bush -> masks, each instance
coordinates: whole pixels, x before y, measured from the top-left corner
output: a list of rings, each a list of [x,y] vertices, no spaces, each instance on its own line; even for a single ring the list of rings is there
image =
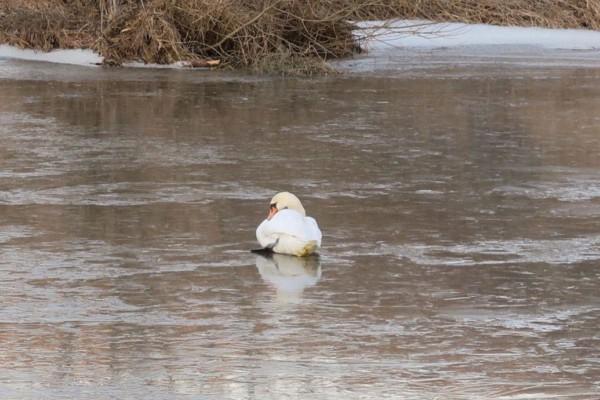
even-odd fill
[[[428,0],[338,0],[330,1],[308,0],[3,0],[0,5],[0,42],[48,51],[57,48],[92,48],[105,57],[105,63],[118,65],[125,61],[139,61],[164,64],[185,60],[199,64],[207,60],[218,60],[221,66],[266,71],[310,73],[325,71],[327,59],[347,56],[360,49],[352,33],[352,20],[400,18],[421,18],[435,20],[489,23],[493,24],[600,29],[600,3],[596,1],[576,0]]]

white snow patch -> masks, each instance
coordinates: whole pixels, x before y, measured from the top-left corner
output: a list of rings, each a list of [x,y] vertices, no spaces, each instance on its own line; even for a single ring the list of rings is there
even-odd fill
[[[370,51],[384,51],[393,48],[413,47],[426,48],[436,48],[462,46],[484,46],[499,45],[522,46],[533,46],[551,49],[589,50],[600,49],[600,32],[588,30],[568,29],[555,29],[520,27],[505,27],[481,24],[449,23],[434,23],[427,21],[403,20],[395,21],[365,21],[357,23],[358,27],[357,36],[366,40],[366,48]]]
[[[91,50],[87,49],[73,49],[55,50],[48,52],[39,51],[28,49],[22,49],[12,46],[4,44],[0,44],[0,58],[7,58],[55,63],[79,65],[85,65],[87,66],[99,64],[103,61],[103,57]]]
[[[22,49],[10,45],[0,44],[0,58],[13,59],[75,65],[90,66],[95,66],[101,64],[104,59],[100,54],[88,49],[65,49],[46,52],[28,49]],[[182,69],[187,68],[191,69],[190,62],[181,61],[170,64],[164,65],[150,63],[150,64],[137,61],[124,62],[122,67],[139,68],[162,69]],[[203,68],[193,68],[197,70]]]

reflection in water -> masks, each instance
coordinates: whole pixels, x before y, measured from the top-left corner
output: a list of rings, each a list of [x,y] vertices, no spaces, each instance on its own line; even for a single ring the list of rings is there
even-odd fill
[[[307,257],[298,257],[280,254],[272,254],[267,256],[259,255],[256,256],[256,266],[262,279],[271,286],[275,288],[277,292],[277,300],[285,302],[296,300],[300,298],[305,288],[313,286],[318,282],[321,277],[321,265],[319,255],[314,255]]]
[[[73,67],[37,65],[0,60],[0,399],[91,399],[129,398],[170,399],[452,399],[599,398],[600,255],[600,70],[468,66],[375,77],[339,76],[313,80],[264,80],[231,78],[194,71],[83,70]],[[254,228],[263,218],[263,201],[282,189],[297,193],[316,216],[328,238],[320,259],[256,258],[246,250],[255,246]]]

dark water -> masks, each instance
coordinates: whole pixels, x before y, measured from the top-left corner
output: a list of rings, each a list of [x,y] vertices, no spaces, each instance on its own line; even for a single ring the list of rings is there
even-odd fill
[[[0,60],[0,399],[527,399],[550,398],[589,399],[600,397],[600,69],[568,67],[460,66],[393,74],[345,75],[310,80],[241,78],[202,72],[86,69]],[[247,252],[255,246],[254,229],[266,214],[269,198],[280,189],[295,192],[324,231],[321,260],[264,259]]]

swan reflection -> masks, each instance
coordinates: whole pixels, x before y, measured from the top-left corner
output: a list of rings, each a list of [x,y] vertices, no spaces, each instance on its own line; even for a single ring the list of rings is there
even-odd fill
[[[316,255],[305,257],[298,257],[280,254],[272,254],[268,255],[256,255],[256,266],[261,277],[268,285],[276,289],[278,299],[285,300],[300,298],[305,288],[315,285],[321,279],[321,267],[319,257]]]

